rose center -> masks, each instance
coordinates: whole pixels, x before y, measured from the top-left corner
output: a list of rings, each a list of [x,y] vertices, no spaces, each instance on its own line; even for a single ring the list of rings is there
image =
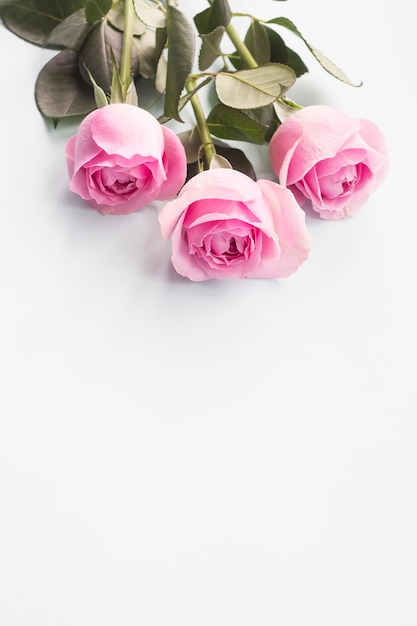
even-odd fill
[[[342,168],[335,174],[330,174],[320,178],[320,185],[322,196],[328,198],[342,197],[351,193],[354,189],[360,177],[360,168],[355,165],[349,165]]]
[[[136,182],[135,178],[131,176],[128,172],[118,171],[103,168],[101,178],[104,189],[111,191],[116,194],[125,194],[135,190],[136,186]]]

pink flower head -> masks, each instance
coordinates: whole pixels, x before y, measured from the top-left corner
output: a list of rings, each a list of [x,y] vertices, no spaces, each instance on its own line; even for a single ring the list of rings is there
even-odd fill
[[[166,200],[174,196],[183,184],[186,176],[186,161],[185,152],[180,141],[173,131],[163,126],[148,112],[136,106],[122,103],[108,105],[91,112],[81,123],[77,134],[68,141],[66,147],[67,166],[70,179],[69,189],[85,199],[92,208],[104,214],[125,214],[137,211],[154,200]]]
[[[303,108],[284,121],[275,133],[270,142],[270,159],[272,167],[280,183],[292,190],[298,202],[302,205],[309,200],[313,209],[324,219],[336,220],[356,213],[372,193],[385,179],[388,167],[387,148],[382,131],[370,120],[353,118],[331,107],[318,105]]]
[[[290,191],[276,183],[266,180],[254,181],[244,174],[232,169],[213,169],[198,174],[189,180],[181,190],[178,197],[165,205],[159,216],[162,234],[167,239],[172,236],[172,262],[177,272],[193,281],[202,281],[215,278],[280,278],[290,276],[306,259],[312,242],[305,226],[305,216]]]

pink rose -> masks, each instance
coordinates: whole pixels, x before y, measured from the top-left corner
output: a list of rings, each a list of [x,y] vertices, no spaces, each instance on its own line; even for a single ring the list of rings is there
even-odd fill
[[[166,200],[174,196],[183,184],[186,176],[186,161],[185,152],[180,141],[173,131],[163,126],[148,112],[140,108],[129,104],[119,103],[106,106],[93,111],[82,121],[77,134],[68,141],[66,147],[67,164],[70,180],[69,188],[87,201],[92,208],[104,214],[125,214],[137,211],[154,200]]]
[[[215,278],[279,278],[286,277],[295,271],[307,258],[311,243],[306,227],[304,214],[289,191],[276,183],[266,180],[254,181],[246,175],[231,169],[213,169],[198,174],[189,180],[181,190],[178,197],[165,205],[159,216],[162,234],[167,239],[173,234],[172,262],[177,272],[193,281],[202,281]]]
[[[298,111],[284,122],[275,133],[270,142],[270,159],[272,167],[280,183],[291,189],[300,205],[310,199],[312,208],[324,219],[334,220],[351,215],[357,212],[375,189],[380,185],[386,176],[388,167],[387,147],[382,132],[374,123],[368,120],[352,118],[331,107],[318,105],[304,108]]]

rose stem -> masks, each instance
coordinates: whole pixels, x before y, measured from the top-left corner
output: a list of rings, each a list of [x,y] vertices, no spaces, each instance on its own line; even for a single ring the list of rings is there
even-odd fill
[[[209,167],[212,160],[216,154],[216,150],[210,133],[200,99],[197,93],[194,93],[190,99],[193,110],[196,120],[206,160]],[[192,77],[188,77],[186,84],[186,88],[189,93],[193,91],[196,87],[196,80]]]
[[[242,40],[231,22],[224,28],[225,29],[230,39],[235,46],[241,57],[245,62],[249,69],[253,69],[258,67],[258,64],[255,59],[246,45]],[[211,6],[214,0],[208,0],[208,1]]]
[[[232,43],[234,44],[242,59],[246,64],[249,69],[254,69],[260,66],[259,65],[244,42],[242,40],[231,22],[229,22],[225,29]],[[282,96],[277,99],[285,104],[286,104],[286,99]],[[303,108],[293,103],[297,109]],[[213,0],[208,0],[209,4],[212,4]]]
[[[132,53],[134,24],[134,11],[133,0],[125,0],[124,5],[124,26],[122,48],[120,71],[120,76],[124,99],[126,96],[127,92],[132,80],[132,71],[131,67],[132,63]]]
[[[245,62],[249,69],[253,69],[258,67],[258,64],[244,42],[241,39],[231,21],[226,27],[226,31],[230,39],[235,46],[243,61]]]

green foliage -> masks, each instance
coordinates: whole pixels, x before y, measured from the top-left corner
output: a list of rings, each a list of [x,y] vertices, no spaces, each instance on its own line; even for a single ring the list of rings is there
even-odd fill
[[[86,21],[86,17],[84,9],[80,9],[60,22],[50,33],[46,39],[45,43],[45,47],[68,48],[77,51],[81,48],[86,38],[93,26]]]
[[[103,22],[96,25],[88,37],[80,53],[79,59],[80,63],[80,70],[85,80],[89,81],[88,76],[83,69],[87,67],[97,83],[106,93],[110,93],[113,73],[112,52],[119,63],[122,49],[122,34],[108,26],[107,22]]]
[[[108,23],[114,28],[123,33],[124,27],[124,4],[119,2],[113,6],[107,15]],[[147,30],[145,23],[141,20],[139,18],[135,12],[134,18],[133,29],[133,33],[135,37],[139,37],[143,35]]]
[[[85,0],[85,13],[86,19],[89,24],[92,24],[104,18],[110,10],[112,6],[112,0]]]
[[[187,79],[191,72],[193,66],[195,50],[195,39],[194,30],[181,11],[174,7],[169,5],[167,9],[167,28],[168,50],[168,61],[165,100],[164,115],[169,118],[173,118],[179,121],[182,121],[179,114],[179,100]]]
[[[194,20],[195,24],[200,35],[207,35],[219,26],[226,27],[231,20],[232,15],[227,0],[213,0],[210,7],[199,14],[195,15]]]
[[[333,62],[321,53],[320,51],[307,41],[292,21],[284,17],[270,19],[268,23],[281,26],[289,30],[294,34],[301,38],[302,40],[313,55],[324,69],[336,78],[341,81],[352,86],[359,86],[351,81],[341,69],[336,66]]]
[[[252,19],[250,26],[246,34],[244,41],[245,44],[258,64],[259,65],[265,64],[271,61],[271,48],[267,30],[259,21]]]
[[[212,109],[207,119],[209,129],[212,134],[222,139],[248,141],[257,144],[263,144],[267,126],[240,110],[232,108],[220,103]]]
[[[94,91],[94,95],[97,108],[101,108],[109,104],[109,102],[105,93],[101,87],[96,83],[92,75],[89,71],[87,67],[85,67],[87,72],[90,80],[93,86]]]
[[[216,90],[220,101],[227,106],[238,109],[255,109],[259,107],[267,106],[286,93],[289,87],[295,82],[296,78],[295,74],[292,69],[285,65],[272,63],[256,68],[247,70],[243,70],[232,73],[226,72],[220,72],[216,77]]]
[[[149,5],[145,0],[134,0],[134,5],[135,11],[140,20],[147,26],[154,28],[166,28],[166,17],[163,11],[159,7]]]
[[[23,0],[3,0],[0,4],[0,16],[5,26],[11,31],[20,37],[31,43],[39,45],[46,45],[48,37],[55,28],[68,17],[79,10],[84,8],[85,0],[61,0],[58,2],[55,0]]]
[[[236,148],[233,148],[226,146],[219,145],[214,143],[217,154],[226,159],[233,169],[237,170],[245,174],[254,180],[256,180],[256,174],[253,166],[244,153],[244,152]],[[199,152],[199,158],[187,163],[187,181],[201,170],[202,161],[203,160],[202,149]],[[204,162],[205,170],[209,166]]]
[[[202,43],[199,56],[199,68],[203,71],[210,67],[219,56],[220,52],[220,45],[225,32],[225,27],[219,24],[211,33],[201,35]]]
[[[43,115],[55,119],[77,115],[84,115],[94,109],[96,105],[93,91],[82,78],[79,69],[79,61],[77,53],[69,49],[62,51],[46,64],[39,74],[35,87],[35,97],[37,105]]]

